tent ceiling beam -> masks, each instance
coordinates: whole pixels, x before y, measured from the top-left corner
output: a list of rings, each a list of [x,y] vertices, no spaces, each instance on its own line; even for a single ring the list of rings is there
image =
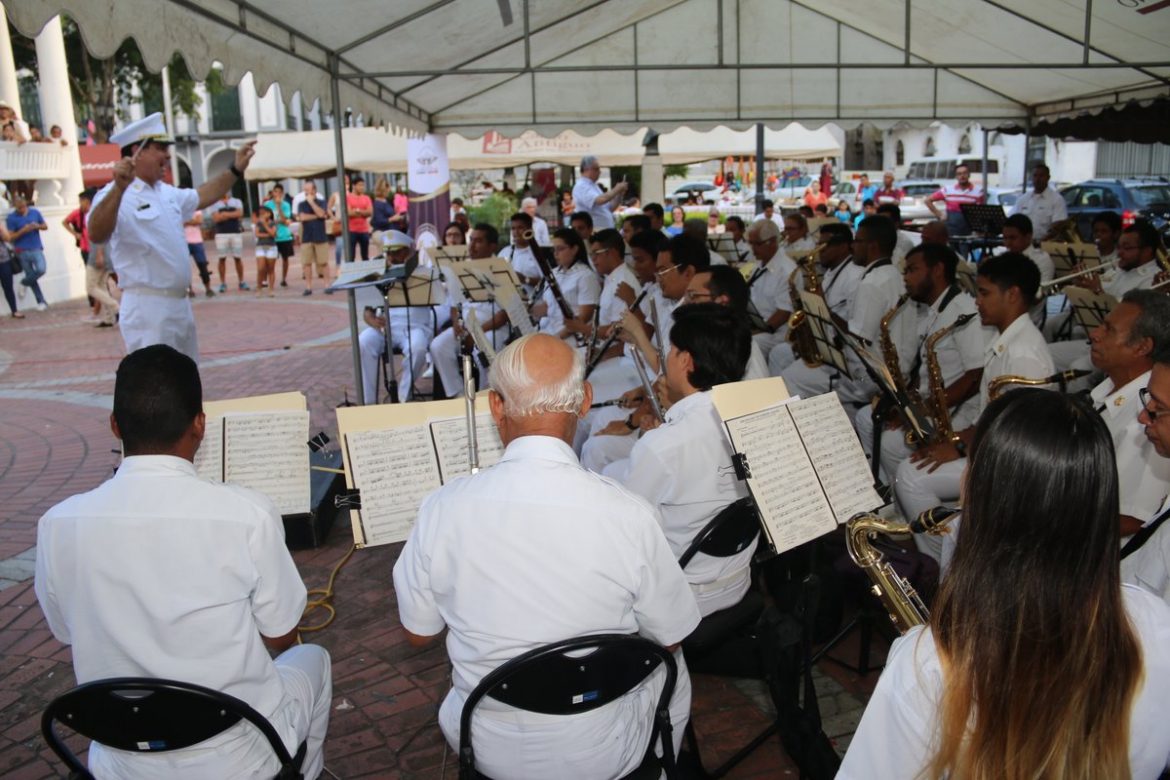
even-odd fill
[[[444,7],[456,1],[454,0],[440,0],[428,6],[388,24],[336,49],[337,54],[341,55],[380,37]]]

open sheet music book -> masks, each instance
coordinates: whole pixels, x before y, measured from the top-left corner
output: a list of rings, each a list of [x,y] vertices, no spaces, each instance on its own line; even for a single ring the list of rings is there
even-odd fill
[[[337,415],[348,487],[359,491],[360,509],[351,511],[351,523],[356,546],[365,547],[404,541],[408,537],[424,497],[451,480],[470,473],[469,450],[464,398],[432,402],[337,408]],[[488,411],[486,393],[476,398],[476,429],[480,469],[499,461],[504,451],[497,428]]]
[[[741,472],[756,503],[769,542],[779,554],[828,533],[858,512],[874,510],[883,503],[874,489],[868,463],[854,429],[834,392],[803,400],[788,398],[782,379],[772,378],[720,385],[712,389],[713,402],[723,420],[738,461],[737,473]]]
[[[284,516],[310,513],[309,414],[304,394],[295,392],[203,403],[206,420],[205,435],[193,462],[199,476],[212,481],[238,484],[265,493]]]
[[[338,266],[337,276],[332,285],[340,285],[369,280],[377,279],[386,272],[386,261],[383,257],[374,259],[348,262],[344,262]]]

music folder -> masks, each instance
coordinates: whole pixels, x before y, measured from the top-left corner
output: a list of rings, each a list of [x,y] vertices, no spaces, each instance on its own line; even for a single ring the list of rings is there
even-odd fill
[[[884,504],[872,485],[867,459],[850,421],[834,392],[803,400],[789,397],[782,379],[770,378],[719,385],[712,389],[712,399],[726,429],[735,454],[732,462],[738,477],[746,482],[756,504],[766,539],[776,553],[782,553],[830,532],[859,512],[874,510]]]

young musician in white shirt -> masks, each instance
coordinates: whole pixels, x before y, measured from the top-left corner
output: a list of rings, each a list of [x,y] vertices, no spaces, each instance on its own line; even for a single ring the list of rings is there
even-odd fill
[[[1142,529],[1122,547],[1121,575],[1124,582],[1136,585],[1163,599],[1170,606],[1170,521],[1170,495],[1150,518]],[[1159,460],[1170,463],[1170,349],[1164,345],[1153,357],[1153,366],[1146,386],[1139,389],[1139,401],[1142,405],[1138,419]]]

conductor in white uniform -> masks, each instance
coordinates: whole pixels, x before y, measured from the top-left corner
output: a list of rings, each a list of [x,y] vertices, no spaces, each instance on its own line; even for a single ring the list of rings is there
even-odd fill
[[[187,294],[192,271],[183,227],[198,209],[206,208],[221,198],[246,169],[254,153],[254,140],[238,148],[230,168],[196,189],[181,189],[162,181],[170,162],[170,146],[174,143],[165,127],[161,113],[155,113],[110,136],[110,141],[121,147],[123,157],[114,167],[114,180],[96,193],[88,219],[89,237],[95,243],[108,243],[109,259],[117,270],[119,287],[123,290],[119,322],[127,353],[154,344],[168,344],[198,362],[198,346],[192,307]]]
[[[458,745],[460,712],[469,693],[486,674],[516,656],[545,644],[587,634],[637,633],[672,649],[700,623],[699,609],[659,526],[658,514],[645,500],[581,466],[570,445],[579,419],[588,411],[592,397],[581,355],[555,336],[533,333],[504,348],[491,368],[490,408],[506,450],[500,462],[477,474],[451,481],[427,498],[394,569],[394,584],[401,621],[410,642],[418,647],[438,639],[447,627],[446,645],[453,667],[452,687],[440,708],[439,723],[449,744]],[[649,741],[651,712],[664,680],[661,668],[625,696],[593,711],[567,716],[552,716],[518,711],[495,702],[476,710],[473,732],[477,768],[489,777],[535,780],[624,776],[639,765]],[[680,676],[669,708],[677,748],[685,727],[690,705],[690,683],[681,652],[676,652]]]

